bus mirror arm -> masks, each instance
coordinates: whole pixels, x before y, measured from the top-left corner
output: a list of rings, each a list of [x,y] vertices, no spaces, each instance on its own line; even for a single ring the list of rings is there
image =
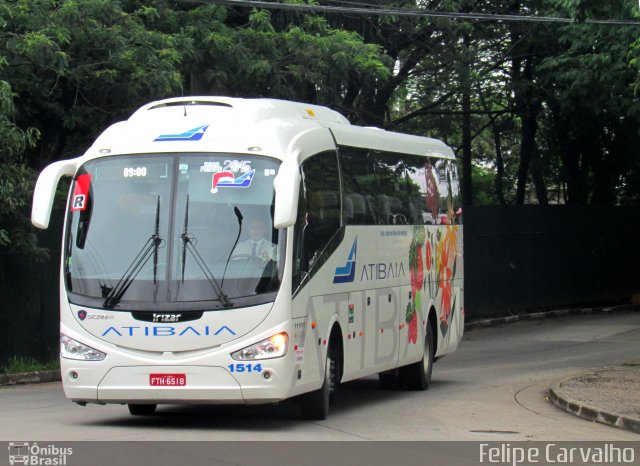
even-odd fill
[[[274,220],[274,228],[281,229],[291,226],[295,223],[296,219],[300,179],[300,174],[297,162],[295,160],[287,160],[283,162],[274,181],[275,197]]]
[[[76,164],[74,160],[63,160],[54,163],[46,167],[39,176],[34,191],[31,219],[32,224],[36,227],[42,229],[48,229],[55,194],[59,181],[62,176],[74,176],[76,169]]]

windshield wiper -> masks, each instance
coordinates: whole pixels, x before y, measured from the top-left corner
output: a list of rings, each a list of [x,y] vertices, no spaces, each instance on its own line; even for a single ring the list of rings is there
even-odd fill
[[[113,309],[120,301],[133,281],[153,254],[154,260],[153,259],[154,286],[157,282],[158,249],[163,241],[159,234],[160,195],[158,195],[155,220],[155,227],[154,232],[149,238],[133,261],[113,288],[109,291],[102,306],[108,309]]]
[[[183,241],[181,274],[181,282],[184,283],[184,279],[187,251],[188,249],[194,258],[221,302],[226,307],[231,307],[232,303],[231,302],[216,279],[204,260],[198,252],[188,232],[189,195],[187,195],[184,224],[184,230],[180,237]]]

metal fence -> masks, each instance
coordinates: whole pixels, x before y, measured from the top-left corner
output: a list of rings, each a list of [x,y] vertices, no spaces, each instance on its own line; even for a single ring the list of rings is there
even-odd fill
[[[46,233],[40,235],[40,244],[48,248],[50,256],[48,260],[36,261],[32,258],[19,255],[0,255],[0,367],[12,356],[35,359],[44,362],[56,359],[58,354],[59,326],[59,274],[61,225],[54,224]]]
[[[511,206],[507,207],[468,207],[465,211],[464,224],[465,270],[465,311],[467,316],[483,316],[521,310],[611,302],[627,302],[634,293],[640,292],[640,275],[637,268],[640,263],[640,208],[556,206]]]
[[[504,314],[510,311],[611,302],[628,301],[633,293],[640,293],[640,275],[637,270],[640,263],[640,208],[610,208],[555,206],[516,206],[510,207],[468,207],[464,212],[465,282],[465,311],[468,318]],[[40,360],[54,359],[58,351],[59,292],[58,284],[62,214],[55,216],[49,230],[41,234],[42,244],[51,250],[50,260],[39,263],[20,256],[0,256],[0,366],[13,356],[31,357]]]

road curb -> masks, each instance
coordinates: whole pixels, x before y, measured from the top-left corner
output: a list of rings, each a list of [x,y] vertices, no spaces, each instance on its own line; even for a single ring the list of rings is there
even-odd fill
[[[569,397],[562,389],[562,384],[574,379],[569,378],[552,386],[548,392],[549,399],[555,406],[569,413],[579,417],[593,422],[597,422],[629,431],[640,434],[640,419],[603,410]]]
[[[590,307],[569,309],[565,309],[537,312],[524,313],[493,318],[465,322],[465,331],[470,331],[485,328],[498,326],[521,321],[528,321],[541,319],[556,318],[571,315],[581,315],[605,312],[628,311],[635,311],[640,310],[640,306],[633,304],[623,304],[625,305],[604,306]]]
[[[25,372],[12,374],[0,374],[0,386],[23,384],[41,383],[57,381],[61,380],[60,370],[46,370],[42,371]]]

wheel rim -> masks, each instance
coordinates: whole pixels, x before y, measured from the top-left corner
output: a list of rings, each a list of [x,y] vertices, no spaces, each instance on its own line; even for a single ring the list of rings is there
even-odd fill
[[[432,358],[431,355],[431,343],[428,330],[427,329],[427,334],[425,338],[425,342],[423,356],[423,365],[425,374],[429,373]]]
[[[328,358],[327,363],[328,368],[328,372],[327,379],[329,387],[329,394],[330,396],[334,394],[336,389],[336,360],[332,358]]]

